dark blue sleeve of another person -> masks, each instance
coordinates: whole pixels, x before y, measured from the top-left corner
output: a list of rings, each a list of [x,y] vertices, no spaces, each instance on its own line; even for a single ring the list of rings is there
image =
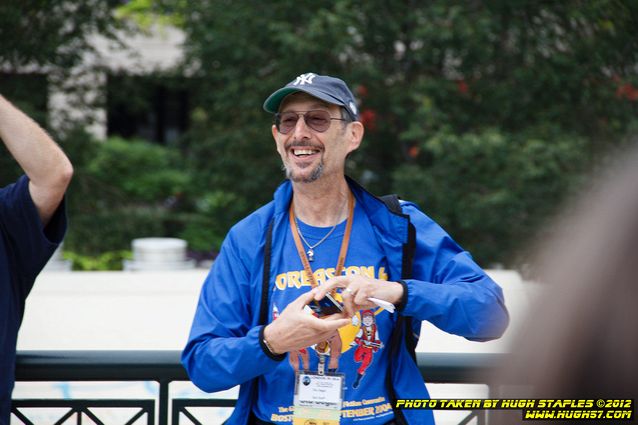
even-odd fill
[[[64,199],[44,230],[39,215],[28,189],[29,179],[23,175],[17,182],[3,189],[0,193],[0,224],[5,252],[3,253],[7,258],[9,271],[13,274],[19,284],[18,290],[22,299],[26,298],[31,289],[35,279],[61,242],[66,231],[66,213]]]
[[[64,200],[60,205],[46,227],[44,229],[38,212],[28,189],[29,179],[24,175],[16,183],[0,189],[0,425],[8,425],[10,418],[11,395],[14,384],[17,335],[23,317],[26,298],[33,286],[35,279],[62,240],[66,230],[66,216]]]

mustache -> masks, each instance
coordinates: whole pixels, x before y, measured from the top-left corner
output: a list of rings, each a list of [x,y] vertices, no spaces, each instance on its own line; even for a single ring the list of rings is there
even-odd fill
[[[311,141],[307,140],[295,141],[297,140],[293,140],[286,142],[284,145],[285,149],[289,149],[293,146],[300,147],[307,147],[322,150],[322,148],[320,145],[314,144]]]

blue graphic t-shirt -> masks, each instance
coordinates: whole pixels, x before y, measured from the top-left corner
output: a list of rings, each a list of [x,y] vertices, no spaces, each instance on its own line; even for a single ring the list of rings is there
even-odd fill
[[[393,415],[385,384],[385,378],[388,365],[388,350],[386,345],[396,320],[395,316],[380,308],[361,310],[354,317],[351,324],[340,329],[329,341],[330,357],[326,363],[326,371],[341,373],[345,375],[344,401],[341,414],[341,424],[351,424],[361,421],[371,425],[383,424],[392,419]],[[274,371],[259,377],[259,394],[254,413],[262,420],[282,424],[292,423],[295,370],[317,371],[318,356],[313,346],[297,352],[289,354]],[[357,205],[355,209],[352,231],[344,268],[342,275],[361,274],[377,279],[387,280],[386,260],[373,232],[371,225],[362,209]],[[271,265],[277,276],[271,290],[270,298],[269,321],[275,320],[288,304],[304,293],[311,290],[311,285],[298,254],[290,230],[285,237],[284,253],[282,263]],[[322,242],[314,250],[314,260],[310,264],[317,283],[321,285],[334,276],[338,256],[345,230],[345,220]],[[299,220],[299,229],[308,243],[314,246],[332,229],[308,226]]]

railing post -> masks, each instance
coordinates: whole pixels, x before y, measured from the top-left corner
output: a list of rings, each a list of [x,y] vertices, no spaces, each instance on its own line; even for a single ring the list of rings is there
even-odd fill
[[[163,380],[158,381],[159,385],[159,416],[158,425],[168,425],[168,416],[169,394],[169,381]]]
[[[494,387],[495,386],[488,383],[487,385],[488,391],[488,398],[490,399],[494,399],[498,398],[499,392],[499,388],[498,386]],[[484,418],[484,424],[487,425],[490,423],[490,419],[491,415],[490,411],[486,410],[484,412],[483,410]]]

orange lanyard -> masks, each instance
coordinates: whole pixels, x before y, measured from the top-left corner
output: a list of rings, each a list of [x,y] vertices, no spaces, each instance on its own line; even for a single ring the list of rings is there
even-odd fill
[[[292,233],[298,253],[312,287],[314,288],[318,286],[308,259],[299,235],[299,231],[296,223],[293,205],[293,201],[291,201],[289,212],[289,219]],[[349,208],[347,223],[340,250],[337,264],[335,272],[335,276],[340,276],[344,266],[348,248],[353,221],[355,200],[353,194],[350,190],[348,202],[348,210]]]

